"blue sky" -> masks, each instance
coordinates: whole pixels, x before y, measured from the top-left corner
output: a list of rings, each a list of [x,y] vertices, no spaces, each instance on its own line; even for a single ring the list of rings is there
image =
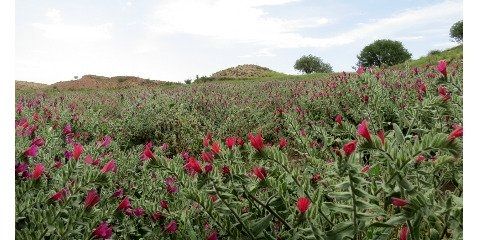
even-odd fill
[[[249,63],[261,65],[281,72],[299,74],[293,68],[295,60],[306,54],[316,55],[332,65],[335,71],[351,71],[357,60],[356,56],[364,46],[378,39],[388,38],[401,41],[416,59],[433,49],[444,49],[454,46],[449,37],[449,28],[455,22],[463,18],[462,1],[434,1],[418,0],[388,1],[369,0],[357,1],[307,0],[243,0],[239,1],[221,0],[162,0],[158,1],[112,0],[108,1],[86,0],[82,1],[18,0],[16,4],[16,38],[15,79],[20,80],[49,83],[71,79],[76,75],[93,74],[106,76],[129,75],[165,81],[182,81],[197,75],[206,76],[224,68]]]

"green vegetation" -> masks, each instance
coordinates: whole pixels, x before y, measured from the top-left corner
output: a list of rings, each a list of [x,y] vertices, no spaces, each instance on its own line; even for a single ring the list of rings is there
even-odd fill
[[[453,25],[450,30],[450,36],[453,40],[457,42],[461,42],[462,44],[463,38],[463,20],[459,21],[454,24]]]
[[[381,40],[377,40],[363,48],[363,49],[357,57],[358,59],[358,66],[362,66],[367,67],[376,66],[380,67],[383,65],[390,66],[398,64],[403,62],[411,58],[412,54],[407,51],[404,47],[401,42],[387,39],[383,39]]]
[[[328,63],[323,62],[323,61],[320,57],[314,56],[310,54],[311,55],[303,56],[296,61],[293,68],[307,74],[316,73],[328,73],[332,72],[332,68],[330,64]]]

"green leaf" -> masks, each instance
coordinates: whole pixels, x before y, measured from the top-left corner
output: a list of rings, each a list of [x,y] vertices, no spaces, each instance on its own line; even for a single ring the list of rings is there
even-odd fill
[[[272,214],[268,214],[268,215],[252,223],[253,226],[252,226],[251,230],[253,235],[257,236],[264,230],[268,227],[270,223],[273,218],[273,216]]]

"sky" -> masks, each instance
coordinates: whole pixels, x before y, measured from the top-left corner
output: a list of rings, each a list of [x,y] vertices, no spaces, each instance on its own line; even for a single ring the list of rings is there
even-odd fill
[[[358,1],[310,0],[162,0],[111,0],[107,1],[89,0],[66,1],[62,0],[17,0],[15,15],[15,80],[48,83],[70,80],[77,76],[92,74],[106,76],[135,76],[156,80],[181,82],[197,75],[208,76],[219,70],[241,64],[256,64],[278,71],[291,74],[300,74],[293,67],[295,61],[303,55],[313,54],[330,63],[335,71],[351,71],[356,64],[358,54],[363,47],[378,39],[400,40],[415,58],[425,55],[431,50],[449,48],[455,45],[448,36],[451,25],[463,18],[463,1],[400,0],[394,1],[364,0]]]

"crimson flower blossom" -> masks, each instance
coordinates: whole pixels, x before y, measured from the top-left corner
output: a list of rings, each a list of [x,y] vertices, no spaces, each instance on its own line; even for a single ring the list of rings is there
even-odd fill
[[[418,155],[416,158],[416,163],[418,163],[418,164],[426,160],[426,158],[422,155]]]
[[[211,146],[211,149],[213,153],[218,154],[219,154],[221,150],[220,145],[218,142],[213,142]]]
[[[287,145],[288,143],[286,138],[282,137],[281,139],[280,137],[279,144],[279,149],[284,149]]]
[[[50,197],[50,200],[55,201],[60,201],[64,199],[65,196],[66,198],[67,190],[64,188],[60,190],[54,194]]]
[[[84,204],[85,208],[88,209],[94,207],[100,200],[100,196],[95,189],[93,189],[89,191],[88,192],[85,199]]]
[[[355,151],[357,142],[356,140],[353,140],[347,143],[343,146],[343,151],[345,152],[346,156],[349,156],[350,155]]]
[[[111,161],[107,162],[101,170],[102,173],[115,172],[117,170],[117,166],[115,160],[109,160]]]
[[[165,227],[165,231],[170,234],[172,234],[176,232],[178,227],[176,221],[174,220],[170,221]]]
[[[225,175],[225,176],[230,174],[231,172],[229,167],[225,165],[225,166],[222,167],[222,174]]]
[[[92,235],[95,237],[93,238],[104,239],[110,239],[110,238],[112,235],[112,229],[107,222],[101,222],[93,232]]]
[[[165,200],[161,200],[160,203],[160,205],[163,209],[168,210],[169,206],[167,201]]]
[[[84,150],[82,145],[80,144],[74,144],[74,145],[72,153],[72,157],[75,159],[73,160],[78,160],[83,151]]]
[[[216,240],[220,239],[218,237],[218,233],[215,231],[213,231],[207,238],[207,240]]]
[[[116,210],[120,211],[124,211],[131,208],[131,205],[128,197],[125,197],[120,203],[117,208]]]
[[[45,143],[44,139],[40,137],[35,138],[32,142],[31,145],[35,145],[39,147],[43,146]]]
[[[336,114],[335,121],[338,125],[342,125],[342,122],[343,118],[341,114],[338,114],[337,116]]]
[[[363,120],[358,126],[357,133],[361,136],[365,138],[369,141],[371,141],[371,137],[368,128],[368,122],[365,120]]]
[[[357,69],[356,73],[357,71],[357,74],[361,76],[365,71],[365,67],[361,66]]]
[[[236,142],[236,138],[234,137],[229,137],[225,139],[225,143],[228,148],[231,149],[233,148]]]
[[[392,205],[399,207],[402,207],[408,204],[409,202],[406,200],[400,198],[392,197],[391,196],[391,201]]]
[[[97,165],[99,165],[100,161],[100,159],[98,159],[94,160],[91,155],[87,155],[84,160],[84,163],[96,166]]]
[[[249,133],[248,136],[248,138],[251,144],[257,151],[261,151],[264,147],[263,138],[262,139],[262,134],[260,133],[256,135]]]
[[[267,172],[265,168],[263,167],[254,167],[253,170],[253,174],[261,181],[265,180],[265,179],[267,176]]]
[[[28,148],[26,149],[24,153],[26,157],[36,157],[38,154],[38,146],[34,144],[32,145]]]
[[[297,201],[297,207],[300,213],[305,213],[309,208],[311,202],[310,201],[307,197],[299,197]]]
[[[193,175],[197,173],[202,173],[202,169],[201,166],[197,160],[192,156],[190,156],[186,164],[184,166],[185,170],[191,175]]]
[[[450,93],[444,85],[440,85],[438,88],[438,93],[440,97],[441,97],[444,102],[448,101],[449,99],[450,101],[451,95]]]
[[[452,141],[457,138],[463,136],[463,127],[459,126],[457,126],[449,135],[447,139],[449,140],[447,141]]]
[[[201,157],[203,161],[208,162],[213,162],[214,157],[212,152],[202,152]]]
[[[445,77],[447,77],[447,62],[444,60],[440,60],[437,65],[437,70]]]
[[[63,132],[66,136],[67,135],[69,134],[72,133],[72,128],[70,124],[68,124],[63,128]]]
[[[37,163],[39,164],[36,164],[32,173],[31,178],[34,180],[38,180],[44,172],[45,168],[43,164],[41,163]]]
[[[400,235],[399,240],[407,240],[409,231],[409,227],[408,229],[407,225],[404,224],[401,229],[400,231]]]
[[[124,192],[123,188],[118,188],[112,195],[112,197],[119,198],[121,198],[122,197]]]
[[[163,217],[163,216],[160,211],[157,211],[151,214],[151,218],[153,222],[156,222],[162,219]]]

